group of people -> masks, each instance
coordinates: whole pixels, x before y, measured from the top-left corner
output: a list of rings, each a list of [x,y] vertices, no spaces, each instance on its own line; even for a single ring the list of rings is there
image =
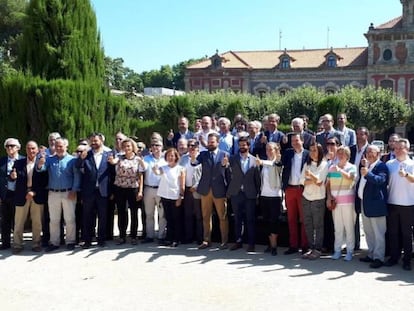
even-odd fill
[[[256,220],[259,213],[263,219],[268,235],[268,245],[264,251],[276,256],[281,214],[286,207],[289,233],[289,247],[284,253],[288,255],[300,252],[303,259],[314,260],[319,258],[323,252],[331,252],[334,260],[352,260],[354,251],[360,248],[360,213],[368,247],[367,255],[359,260],[369,263],[372,268],[397,265],[403,249],[403,268],[410,271],[411,265],[414,212],[414,162],[409,156],[410,142],[396,134],[389,135],[388,153],[382,154],[377,146],[369,144],[369,131],[365,126],[354,130],[347,127],[346,115],[342,113],[337,116],[338,125],[335,130],[333,115],[325,114],[319,120],[321,130],[315,134],[307,128],[308,118],[304,115],[293,118],[289,134],[278,130],[280,116],[271,113],[262,120],[248,121],[238,114],[232,123],[227,117],[205,116],[196,121],[194,133],[189,128],[189,120],[182,116],[178,121],[178,129],[169,131],[164,139],[159,133],[153,132],[149,148],[120,132],[116,134],[114,148],[106,148],[104,134],[94,132],[86,139],[80,140],[74,154],[68,154],[68,141],[57,133],[49,134],[49,148],[40,147],[33,140],[26,143],[26,157],[19,156],[20,142],[15,138],[9,138],[3,143],[8,156],[0,158],[0,182],[2,249],[11,248],[14,254],[20,253],[24,248],[23,235],[24,227],[29,211],[32,222],[33,251],[54,251],[64,243],[70,251],[78,244],[83,248],[90,248],[95,238],[99,247],[104,247],[114,234],[114,213],[117,209],[119,236],[117,244],[153,242],[172,247],[196,241],[200,250],[212,246],[212,215],[215,210],[220,230],[219,249],[238,250],[246,243],[248,252],[255,251],[256,237]],[[228,217],[230,209],[234,219],[234,243],[229,244],[229,226]],[[138,210],[141,210],[143,233],[138,237]],[[130,218],[129,240],[126,234]],[[10,237],[13,230],[13,245]]]

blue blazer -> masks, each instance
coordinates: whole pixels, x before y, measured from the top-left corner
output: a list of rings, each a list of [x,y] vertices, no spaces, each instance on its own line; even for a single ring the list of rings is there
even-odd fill
[[[387,203],[388,197],[387,191],[388,177],[388,169],[385,163],[379,161],[375,166],[365,177],[360,177],[366,179],[366,183],[364,188],[363,197],[363,206],[364,214],[368,217],[379,217],[388,215]],[[359,187],[359,181],[357,187],[357,192]]]
[[[6,156],[0,158],[0,199],[3,200],[5,199],[7,192],[7,186],[9,180],[10,182],[9,174],[8,176],[7,169],[8,157]],[[24,158],[24,157],[19,155],[18,158],[18,160]]]
[[[17,177],[16,181],[15,198],[15,204],[18,206],[22,206],[26,203],[27,183],[27,158],[23,158],[15,161],[13,168],[16,169]],[[47,202],[47,198],[48,172],[46,171],[39,172],[34,168],[33,172],[32,181],[32,191],[35,192],[35,196],[33,198],[34,202],[38,204],[44,204]]]
[[[101,162],[99,168],[97,169],[92,150],[89,150],[86,158],[84,159],[78,158],[76,165],[79,169],[81,173],[81,193],[83,198],[87,198],[92,196],[96,190],[96,186],[97,180],[100,194],[104,197],[109,197],[112,192],[112,184],[114,172],[114,167],[108,163],[108,158],[109,152],[104,151],[103,153]]]
[[[226,154],[228,158],[230,156],[226,151],[218,150],[214,163],[213,164],[210,158],[210,151],[204,151],[199,154],[197,158],[196,163],[192,163],[193,166],[200,164],[202,164],[202,172],[200,181],[197,188],[197,192],[202,195],[207,195],[211,187],[214,198],[225,198],[227,190],[227,182],[225,176],[225,168],[221,164],[222,160]]]
[[[228,178],[229,184],[227,193],[228,197],[236,195],[240,192],[242,184],[245,195],[248,199],[256,199],[260,193],[261,179],[260,170],[260,166],[256,166],[256,159],[253,155],[249,154],[249,167],[246,173],[243,172],[241,165],[241,158],[239,153],[230,158],[230,163],[227,169],[228,174]]]
[[[295,152],[293,148],[289,148],[284,151],[282,157],[283,168],[282,175],[282,189],[284,190],[287,188],[291,172],[292,166],[292,159],[294,158]],[[306,162],[309,156],[309,151],[305,149],[304,148],[302,157],[301,170],[302,170],[304,165]]]
[[[179,132],[175,132],[174,135],[173,139],[171,140],[166,139],[166,146],[168,147],[172,147],[176,148],[177,147],[177,143],[180,138],[181,138],[181,134]],[[192,138],[194,137],[194,133],[193,132],[188,130],[186,134],[185,133],[185,137],[187,140]]]

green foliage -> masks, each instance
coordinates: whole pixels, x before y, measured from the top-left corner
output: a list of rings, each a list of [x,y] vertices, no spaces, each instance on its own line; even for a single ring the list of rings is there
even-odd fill
[[[189,99],[185,96],[175,96],[170,98],[169,102],[163,109],[161,113],[159,118],[162,125],[168,129],[172,129],[176,128],[179,118],[184,116],[188,118],[191,124],[195,117],[195,110],[193,105],[191,105]]]
[[[97,28],[96,17],[89,0],[64,1],[58,0],[31,0],[28,7],[27,14],[19,56],[19,62],[25,71],[48,80],[55,79],[82,79],[86,80],[95,79],[103,82],[104,74],[104,56]]]

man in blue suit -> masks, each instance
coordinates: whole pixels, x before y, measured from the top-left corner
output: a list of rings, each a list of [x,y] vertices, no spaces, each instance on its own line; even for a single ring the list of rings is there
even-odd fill
[[[364,262],[370,262],[370,268],[378,268],[382,266],[384,261],[385,248],[386,217],[388,214],[387,202],[388,196],[387,192],[388,172],[387,165],[380,160],[381,153],[378,147],[374,145],[369,145],[366,149],[366,159],[361,159],[361,164],[360,173],[361,177],[356,187],[358,196],[361,200],[362,219],[368,247],[368,253],[366,257],[359,259]]]
[[[18,140],[14,138],[7,138],[4,143],[4,147],[8,155],[0,158],[0,202],[1,224],[1,242],[2,240],[1,250],[11,248],[11,230],[13,226],[15,211],[14,199],[15,187],[15,181],[10,178],[10,174],[12,173],[14,162],[19,159],[24,158],[18,154],[21,146]]]
[[[228,153],[219,149],[218,147],[220,136],[216,133],[210,133],[208,136],[207,151],[204,151],[199,154],[196,159],[191,159],[191,164],[194,166],[202,163],[202,172],[200,181],[197,188],[197,192],[201,195],[201,204],[204,234],[203,243],[199,245],[199,249],[203,249],[208,248],[211,244],[212,219],[213,203],[216,209],[220,224],[221,238],[221,242],[220,249],[226,249],[228,240],[228,225],[226,200],[227,184],[225,177],[225,168],[222,164],[224,158],[229,157]]]
[[[107,216],[108,197],[111,195],[112,167],[108,162],[109,152],[103,151],[103,138],[101,133],[94,133],[89,136],[91,150],[82,152],[77,161],[77,166],[80,170],[82,178],[81,183],[81,192],[83,203],[83,213],[82,236],[84,243],[81,247],[88,248],[91,246],[92,236],[94,236],[96,213],[98,217],[98,246],[102,247],[105,246],[105,239]]]
[[[248,240],[248,246],[247,251],[252,253],[255,249],[255,233],[256,201],[260,192],[261,177],[260,176],[260,166],[256,164],[256,158],[249,153],[249,139],[246,137],[241,137],[238,141],[239,153],[230,158],[229,164],[225,163],[227,167],[229,185],[227,194],[231,199],[232,206],[235,218],[235,235],[236,243],[229,249],[233,251],[242,247],[243,222],[247,230]]]
[[[189,122],[187,118],[185,117],[180,117],[178,121],[178,132],[174,133],[171,129],[167,136],[166,142],[166,146],[168,147],[172,147],[177,148],[177,143],[180,138],[184,138],[188,140],[194,137],[194,133],[193,132],[189,130]]]
[[[42,251],[41,244],[42,221],[44,205],[47,201],[47,190],[48,176],[46,171],[38,173],[35,169],[35,162],[39,149],[37,143],[33,141],[29,141],[26,145],[26,151],[27,157],[15,161],[12,172],[10,176],[16,183],[14,199],[15,205],[15,221],[13,237],[13,254],[19,254],[23,249],[23,239],[24,225],[30,212],[32,228],[32,236],[33,242],[31,251],[38,252]]]

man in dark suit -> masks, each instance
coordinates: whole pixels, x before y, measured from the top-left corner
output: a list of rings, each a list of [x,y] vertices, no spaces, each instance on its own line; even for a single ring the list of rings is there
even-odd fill
[[[112,167],[108,162],[109,153],[103,150],[103,143],[102,134],[98,133],[94,133],[89,137],[91,150],[82,152],[77,160],[77,165],[82,175],[81,188],[81,192],[83,203],[83,213],[82,236],[84,243],[81,247],[88,248],[91,246],[92,236],[94,236],[96,214],[98,217],[98,246],[102,247],[105,246],[105,240],[108,198],[111,194]]]
[[[13,226],[15,211],[14,199],[15,187],[15,181],[10,179],[10,174],[12,173],[14,162],[19,159],[24,158],[18,154],[21,146],[18,140],[14,138],[7,138],[4,143],[4,147],[8,155],[0,158],[0,198],[1,228],[2,244],[0,248],[3,250],[11,248],[11,230]]]
[[[366,152],[366,159],[361,160],[362,164],[360,171],[361,176],[357,185],[357,195],[361,201],[362,213],[362,217],[365,234],[368,247],[368,253],[366,257],[359,259],[364,262],[370,262],[370,268],[379,268],[384,264],[385,248],[386,217],[388,214],[387,202],[388,196],[387,192],[388,172],[387,165],[380,160],[380,151],[378,147],[374,145],[368,145]]]
[[[381,157],[381,161],[385,162],[384,163],[395,158],[394,147],[395,143],[397,143],[401,137],[400,136],[400,135],[396,133],[393,133],[389,136],[388,141],[388,147],[387,145],[388,152],[382,155]]]
[[[220,224],[221,238],[221,242],[220,249],[226,249],[228,240],[228,225],[226,199],[227,185],[225,178],[225,168],[222,164],[224,158],[229,156],[229,154],[219,149],[218,146],[220,136],[216,133],[210,133],[208,136],[207,151],[204,151],[199,154],[196,159],[191,159],[191,164],[194,165],[202,164],[202,174],[196,191],[201,195],[201,204],[203,223],[204,236],[203,243],[199,245],[199,249],[203,249],[208,248],[211,244],[211,237],[212,225],[211,220],[213,208],[213,203],[216,209]]]
[[[278,130],[278,125],[280,122],[280,117],[278,114],[274,113],[267,116],[267,129],[264,133],[260,138],[261,146],[260,145],[259,155],[261,159],[266,159],[266,146],[267,142],[270,142],[281,143],[285,135],[283,132]]]
[[[294,133],[291,138],[292,142],[292,148],[285,151],[282,156],[283,169],[282,176],[282,187],[285,192],[285,200],[287,209],[289,233],[289,249],[284,253],[287,255],[298,252],[300,245],[301,249],[304,254],[308,249],[308,243],[303,223],[302,198],[303,187],[300,182],[301,172],[306,161],[309,156],[309,151],[303,148],[303,136],[298,133]],[[298,222],[300,223],[300,235],[299,237]]]
[[[188,140],[194,137],[194,133],[193,132],[189,130],[189,122],[187,118],[185,117],[180,117],[178,121],[178,132],[174,133],[171,129],[167,137],[166,142],[166,146],[168,147],[172,147],[177,148],[177,143],[180,138],[184,138]]]
[[[292,148],[291,138],[293,133],[300,133],[303,137],[303,147],[308,150],[311,144],[314,140],[314,136],[308,132],[304,131],[304,120],[301,118],[297,117],[293,119],[292,118],[291,124],[292,132],[286,134],[283,138],[281,144],[282,151],[283,151],[289,148]]]
[[[260,192],[260,166],[256,164],[256,158],[249,153],[249,139],[246,137],[241,137],[238,141],[239,153],[230,158],[230,162],[226,163],[229,183],[227,196],[231,198],[231,202],[235,218],[235,235],[236,243],[229,249],[233,251],[242,247],[243,222],[245,229],[247,226],[248,242],[247,252],[253,252],[255,248],[255,220],[256,200]]]
[[[32,250],[39,253],[42,249],[41,244],[42,221],[44,205],[47,201],[47,189],[48,177],[47,172],[38,172],[34,169],[36,157],[39,151],[37,143],[33,141],[29,141],[26,145],[26,150],[27,158],[23,158],[15,161],[12,172],[9,177],[16,182],[15,193],[15,221],[13,237],[13,254],[19,254],[23,249],[23,239],[24,225],[30,212],[32,228]]]
[[[344,134],[339,131],[335,130],[333,126],[334,124],[333,116],[330,114],[324,114],[320,119],[320,123],[321,121],[324,130],[316,135],[316,142],[320,143],[322,146],[325,154],[327,151],[326,142],[329,137],[337,137],[341,143],[341,146],[345,144]]]
[[[356,132],[357,141],[356,145],[350,147],[351,154],[350,159],[350,163],[354,164],[357,168],[359,172],[361,168],[361,161],[365,156],[366,148],[368,147],[369,131],[366,127],[359,127]],[[360,220],[359,220],[361,212],[361,201],[358,196],[355,196],[355,210],[356,214],[355,229],[355,250],[360,250]],[[357,183],[361,177],[358,174]]]
[[[261,128],[261,123],[258,121],[249,121],[247,127],[247,131],[249,135],[248,137],[249,141],[249,153],[255,156],[260,154],[261,142],[260,142],[262,134],[264,133],[260,132]]]

